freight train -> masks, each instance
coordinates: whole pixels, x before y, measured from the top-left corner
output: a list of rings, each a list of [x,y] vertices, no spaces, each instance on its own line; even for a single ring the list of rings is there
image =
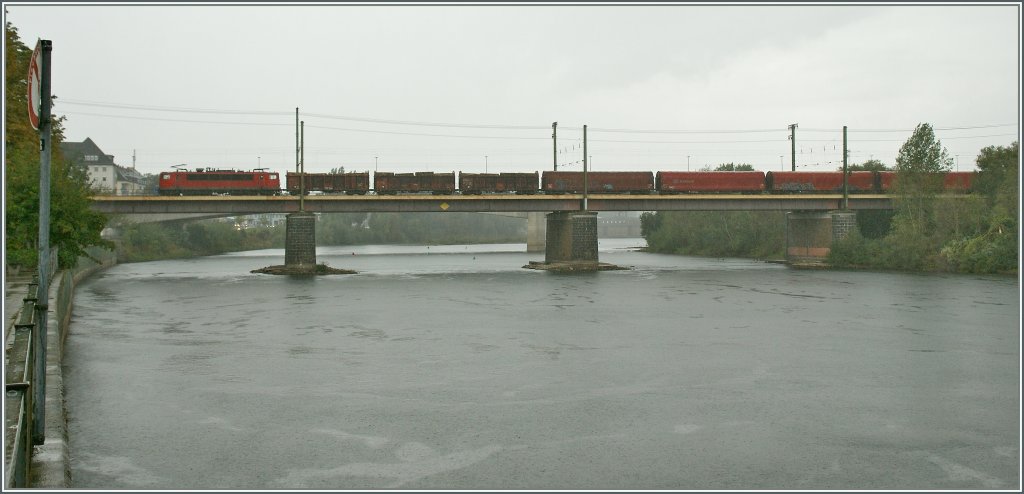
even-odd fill
[[[162,172],[159,181],[159,194],[164,195],[196,195],[227,194],[231,195],[320,193],[327,194],[366,194],[372,191],[379,195],[422,193],[427,194],[460,194],[469,195],[504,193],[525,194],[578,194],[584,192],[602,194],[710,194],[731,193],[750,194],[841,193],[843,189],[843,172],[679,171],[650,171],[588,172],[585,187],[583,172],[550,171],[527,173],[459,173],[456,182],[456,172],[445,173],[423,172],[408,173],[374,172],[374,188],[370,188],[370,172],[330,173],[306,173],[304,183],[300,178],[303,174],[288,172],[286,176],[286,189],[281,189],[279,174],[262,169],[247,171],[222,170],[198,168],[194,171]],[[882,194],[892,192],[897,173],[884,171],[848,171],[848,192],[855,194],[871,193]],[[970,192],[976,172],[946,172],[943,177],[944,190],[954,192]]]

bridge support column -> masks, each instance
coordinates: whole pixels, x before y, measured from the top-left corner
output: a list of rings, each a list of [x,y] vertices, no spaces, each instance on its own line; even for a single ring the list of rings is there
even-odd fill
[[[576,211],[574,212],[555,212],[547,214],[545,260],[546,264],[565,263],[583,266],[592,264],[596,267],[598,262],[597,221],[597,212],[590,212]]]
[[[850,231],[856,228],[856,211],[796,211],[786,213],[786,260],[791,263],[820,263],[825,261],[831,249],[832,243],[846,237]]]
[[[285,266],[290,268],[314,270],[316,266],[315,225],[316,218],[314,214],[310,212],[298,212],[287,215],[286,220]]]
[[[546,243],[545,239],[547,230],[546,225],[545,213],[541,212],[529,212],[527,215],[527,252],[544,252],[546,248]]]

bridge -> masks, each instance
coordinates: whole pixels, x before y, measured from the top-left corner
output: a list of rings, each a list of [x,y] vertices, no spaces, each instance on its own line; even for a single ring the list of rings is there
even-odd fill
[[[488,195],[411,195],[327,195],[307,196],[304,200],[304,211],[322,213],[353,212],[565,212],[582,210],[583,196],[579,194],[533,195],[494,194]],[[605,211],[726,211],[749,210],[799,211],[828,211],[841,209],[842,196],[838,194],[789,194],[785,195],[763,194],[741,195],[719,194],[644,195],[609,194],[590,194],[587,199],[587,210],[596,212]],[[292,213],[300,211],[300,199],[296,196],[96,196],[92,198],[94,210],[110,214],[229,214]],[[888,195],[849,195],[849,209],[892,209],[892,199]]]
[[[303,270],[315,268],[315,213],[372,212],[474,212],[498,214],[525,213],[528,219],[527,251],[545,250],[545,267],[570,267],[574,270],[598,268],[596,213],[603,211],[786,211],[786,253],[789,260],[820,259],[827,255],[834,240],[844,237],[855,226],[856,210],[893,209],[892,197],[884,195],[849,195],[846,208],[841,194],[690,194],[670,195],[590,194],[524,195],[502,194],[474,195],[441,195],[410,194],[406,195],[318,195],[301,198],[293,196],[97,196],[92,198],[92,208],[103,213],[138,217],[153,215],[173,219],[268,213],[288,213],[286,229],[285,266],[296,266]]]

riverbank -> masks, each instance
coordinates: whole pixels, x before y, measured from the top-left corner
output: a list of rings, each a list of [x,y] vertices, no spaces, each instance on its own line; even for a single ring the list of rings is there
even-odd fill
[[[28,483],[30,488],[43,489],[69,488],[71,484],[70,455],[67,438],[67,412],[64,401],[63,366],[64,343],[67,336],[72,311],[75,285],[92,274],[115,264],[116,260],[113,252],[97,249],[91,249],[88,257],[81,257],[75,269],[56,272],[48,290],[45,398],[45,431],[43,444],[34,447],[30,465]],[[5,325],[4,341],[6,350],[10,348],[14,326],[20,314],[24,300],[29,294],[29,285],[32,281],[32,275],[19,274],[5,278],[5,299],[4,303]],[[5,458],[5,465],[9,462],[10,458]]]

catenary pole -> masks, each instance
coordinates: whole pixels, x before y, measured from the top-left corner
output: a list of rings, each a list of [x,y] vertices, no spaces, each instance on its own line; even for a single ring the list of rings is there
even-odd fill
[[[843,193],[842,210],[848,210],[848,180],[849,176],[848,165],[847,136],[847,126],[843,125]]]
[[[553,122],[552,124],[553,134],[552,132],[553,146],[553,170],[557,172],[557,122]]]
[[[305,180],[304,167],[304,120],[300,124],[300,158],[299,162],[300,166],[299,172],[300,190],[300,212],[305,212],[304,205]]]
[[[795,145],[795,131],[799,124],[795,123],[788,126],[791,132],[789,137],[791,141],[792,172],[796,170]]]
[[[588,198],[588,191],[589,187],[588,180],[587,153],[587,125],[583,125],[583,179],[584,185],[583,190],[583,210],[587,212],[588,206],[587,202]]]

